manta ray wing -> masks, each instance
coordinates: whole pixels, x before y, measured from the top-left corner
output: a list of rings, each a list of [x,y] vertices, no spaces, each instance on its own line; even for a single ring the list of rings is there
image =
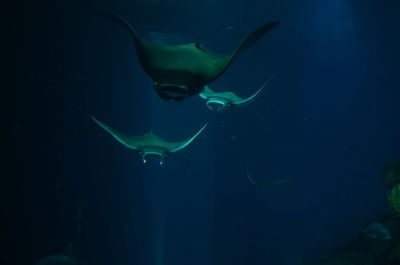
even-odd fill
[[[211,89],[207,86],[205,86],[204,90],[198,95],[202,98],[208,100],[206,99],[214,98],[225,99],[229,101],[229,102],[233,102],[243,100],[243,99],[232,92],[216,92]]]
[[[223,55],[211,52],[198,43],[194,43],[175,45],[163,45],[150,42],[140,37],[132,26],[123,18],[118,15],[106,12],[98,13],[113,19],[127,27],[134,40],[138,57],[141,64],[146,73],[151,77],[154,82],[154,87],[162,98],[167,99],[174,99],[174,97],[169,96],[167,92],[171,92],[188,96],[200,93],[205,85],[215,80],[224,73],[233,60],[238,54],[252,45],[273,28],[280,23],[276,21],[265,24],[259,27],[244,38],[231,55]]]
[[[143,142],[144,138],[145,137],[135,136],[128,136],[119,132],[115,130],[105,123],[97,119],[93,116],[91,116],[94,121],[105,130],[110,133],[113,137],[125,146],[131,149],[138,150],[138,143]]]
[[[235,50],[230,56],[219,61],[218,70],[217,72],[216,70],[215,76],[209,82],[213,81],[223,74],[230,65],[235,57],[243,51],[250,47],[251,46],[259,40],[267,33],[275,27],[279,25],[281,23],[277,21],[273,21],[268,23],[264,24],[257,28],[246,36],[240,43]]]
[[[255,93],[251,96],[247,98],[239,100],[233,103],[236,105],[244,106],[249,104],[253,102],[261,93],[266,87],[268,87],[273,77],[273,74]]]
[[[200,133],[206,128],[207,124],[207,122],[195,135],[188,139],[184,141],[173,143],[169,143],[168,147],[167,148],[168,152],[170,153],[178,151],[184,148],[190,144],[190,143],[194,141],[195,137],[196,139]]]
[[[246,166],[246,175],[250,183],[257,185],[256,181],[252,178],[247,165]]]
[[[217,93],[216,93],[207,86],[205,86],[203,90],[199,95],[200,97],[204,99],[208,99],[209,98],[217,95]]]

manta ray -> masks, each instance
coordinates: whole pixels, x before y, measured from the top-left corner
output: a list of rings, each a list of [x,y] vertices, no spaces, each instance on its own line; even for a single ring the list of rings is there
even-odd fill
[[[86,262],[77,258],[73,250],[72,249],[72,242],[71,242],[66,250],[46,256],[34,263],[34,265],[82,265],[86,264]]]
[[[195,95],[201,92],[205,86],[220,77],[227,69],[238,54],[252,45],[272,29],[280,23],[278,21],[274,21],[261,25],[250,33],[243,39],[232,53],[228,55],[219,54],[208,50],[199,42],[175,45],[164,45],[148,41],[139,35],[129,22],[119,15],[107,12],[101,12],[99,14],[110,18],[120,23],[128,29],[135,43],[136,51],[139,61],[145,72],[153,81],[153,87],[158,94],[162,99],[179,101],[189,96]]]
[[[279,186],[283,186],[294,182],[294,178],[288,178],[276,180],[266,181],[262,181],[264,182],[260,183],[253,178],[250,173],[248,167],[246,167],[246,172],[249,182],[256,186],[256,191],[258,192],[263,191],[266,189]]]
[[[174,152],[181,150],[187,146],[206,128],[207,124],[204,125],[195,135],[188,139],[184,141],[178,142],[168,142],[155,135],[151,132],[143,135],[133,136],[128,136],[121,133],[113,129],[105,123],[99,120],[92,116],[92,119],[99,125],[113,136],[114,138],[127,147],[136,151],[141,155],[143,163],[147,163],[147,156],[149,155],[160,156],[160,165],[162,165],[167,155]]]
[[[273,76],[271,76],[254,94],[246,98],[242,98],[238,96],[232,92],[215,92],[207,86],[205,86],[204,90],[198,95],[206,100],[207,105],[211,110],[220,111],[230,108],[245,106],[252,103],[261,93],[269,84]]]
[[[56,254],[48,256],[47,256],[34,263],[34,265],[81,265],[85,264],[85,262],[74,258],[67,255],[61,254]]]

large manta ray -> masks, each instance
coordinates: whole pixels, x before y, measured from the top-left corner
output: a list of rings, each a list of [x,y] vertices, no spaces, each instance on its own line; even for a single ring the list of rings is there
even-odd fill
[[[160,156],[160,164],[164,164],[163,163],[165,159],[168,154],[178,151],[184,148],[190,144],[205,128],[207,125],[206,123],[195,135],[188,139],[184,141],[178,142],[168,142],[155,135],[152,133],[148,133],[143,135],[133,136],[128,136],[121,133],[113,129],[105,123],[99,120],[92,116],[92,119],[100,126],[112,135],[114,138],[127,147],[136,151],[141,155],[143,163],[147,163],[147,156],[149,155]]]
[[[186,97],[200,93],[204,88],[208,84],[220,77],[226,70],[238,54],[253,44],[257,41],[273,28],[280,23],[275,21],[264,24],[257,28],[245,37],[231,54],[225,55],[214,53],[208,50],[198,42],[178,45],[162,45],[148,41],[138,35],[136,31],[125,19],[118,15],[106,12],[102,12],[98,14],[114,19],[126,27],[127,27],[134,40],[138,57],[143,68],[153,81],[153,87],[162,99],[182,100]]]
[[[206,105],[210,108],[208,109],[214,110],[219,112],[227,109],[245,106],[252,103],[261,93],[269,84],[272,78],[272,75],[257,91],[250,96],[246,98],[239,97],[233,92],[215,92],[207,86],[205,86],[204,90],[198,95],[206,100]]]

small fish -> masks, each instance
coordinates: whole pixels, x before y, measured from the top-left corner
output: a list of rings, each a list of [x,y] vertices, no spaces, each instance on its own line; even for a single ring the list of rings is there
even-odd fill
[[[380,223],[376,222],[372,222],[363,229],[362,230],[363,233],[367,236],[371,238],[382,240],[390,240],[391,238],[390,232],[389,231],[385,226]]]

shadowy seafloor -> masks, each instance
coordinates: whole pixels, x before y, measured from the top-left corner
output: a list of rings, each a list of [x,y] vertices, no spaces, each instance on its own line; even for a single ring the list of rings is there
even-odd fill
[[[388,189],[387,197],[391,210],[391,214],[380,216],[369,224],[352,240],[326,257],[315,263],[310,263],[313,265],[396,265],[400,264],[400,179],[400,159],[386,164],[382,169],[382,181]]]

